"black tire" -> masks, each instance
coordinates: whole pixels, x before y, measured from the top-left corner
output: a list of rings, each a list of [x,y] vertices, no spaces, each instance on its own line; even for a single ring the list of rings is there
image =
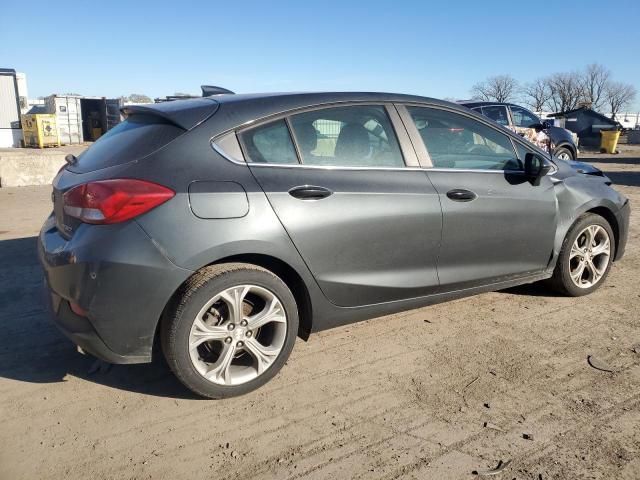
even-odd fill
[[[273,378],[284,365],[293,349],[297,334],[299,321],[298,310],[295,299],[288,287],[281,279],[268,270],[251,264],[237,263],[228,263],[209,266],[197,273],[178,291],[163,317],[161,324],[161,339],[164,355],[169,366],[180,381],[193,392],[201,396],[214,399],[226,398],[242,395],[258,388]],[[191,359],[188,346],[192,326],[202,307],[217,294],[231,287],[248,284],[257,286],[267,290],[278,298],[286,314],[286,332],[282,348],[278,356],[266,370],[251,380],[237,385],[220,385],[208,380],[198,372]]]
[[[570,160],[575,160],[575,156],[574,154],[569,148],[565,147],[560,147],[554,151],[554,156],[560,158],[561,155],[564,154],[568,155]]]
[[[555,269],[549,283],[553,289],[565,295],[576,297],[589,294],[600,287],[604,282],[608,276],[615,253],[615,238],[611,227],[607,220],[600,216],[592,213],[588,213],[580,216],[569,230],[563,242]],[[595,284],[588,288],[582,288],[577,286],[570,277],[570,256],[572,247],[578,236],[582,231],[590,225],[598,225],[603,227],[609,236],[610,246],[610,253],[606,268],[602,276]]]

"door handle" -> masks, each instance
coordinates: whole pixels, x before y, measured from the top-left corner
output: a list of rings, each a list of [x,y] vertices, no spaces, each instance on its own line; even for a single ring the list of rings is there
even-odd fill
[[[447,192],[447,197],[454,201],[465,202],[471,201],[478,197],[474,192],[464,189],[454,189]]]
[[[295,198],[303,200],[319,200],[328,197],[334,193],[330,190],[324,187],[309,185],[304,185],[291,188],[288,193]]]

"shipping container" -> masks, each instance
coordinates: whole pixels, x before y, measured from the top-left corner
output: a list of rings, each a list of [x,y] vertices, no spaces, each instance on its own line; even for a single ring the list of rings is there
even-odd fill
[[[83,142],[83,134],[81,104],[81,97],[75,96],[51,95],[45,99],[46,109],[47,113],[55,114],[57,125],[60,143],[64,145],[75,144],[79,144]]]
[[[20,112],[18,88],[15,70],[0,68],[0,148],[13,147],[20,147],[22,140],[22,131],[20,121]]]
[[[81,100],[83,129],[83,136],[86,141],[95,141],[103,134],[118,124],[121,120],[120,110],[122,103],[120,99],[115,99],[84,97]]]
[[[49,146],[60,146],[60,142],[56,122],[56,114],[24,114],[22,117],[22,124],[24,139],[24,143],[25,147],[34,147],[43,148]]]
[[[57,117],[59,136],[62,144],[76,144],[85,141],[94,141],[121,121],[120,108],[122,104],[120,99],[109,99],[102,97],[89,97],[53,95],[46,98],[46,113],[55,113]]]

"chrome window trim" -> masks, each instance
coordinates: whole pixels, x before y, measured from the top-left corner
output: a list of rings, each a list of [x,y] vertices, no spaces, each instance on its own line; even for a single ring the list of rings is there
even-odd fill
[[[360,101],[342,101],[300,108],[255,120],[248,121],[241,125],[225,131],[211,138],[210,144],[213,149],[225,159],[233,164],[263,168],[267,167],[284,168],[299,168],[321,170],[372,171],[420,171],[478,173],[522,173],[522,170],[493,170],[442,168],[434,168],[425,146],[406,107],[411,106],[439,109],[462,115],[475,120],[501,133],[502,125],[498,128],[483,119],[489,119],[480,113],[481,118],[444,106],[426,103],[409,102],[403,103]],[[402,151],[406,167],[368,167],[364,166],[356,167],[319,165],[291,164],[264,163],[245,161],[241,143],[237,137],[238,133],[245,130],[299,113],[327,108],[353,105],[376,105],[386,107],[388,113]],[[415,151],[416,144],[410,133],[411,126],[419,137],[418,150],[420,145],[424,148],[430,165],[412,166],[408,164],[398,129],[395,124],[398,118],[388,112],[393,106],[396,110],[401,123],[404,128]],[[235,159],[221,148],[216,141],[228,134],[235,135],[243,156],[243,160]],[[513,132],[507,130],[509,139],[513,144],[518,143],[533,153],[540,154],[529,147],[528,143],[512,137]],[[554,175],[559,169],[551,159],[547,158],[553,169],[547,175]],[[420,164],[427,163],[427,159],[422,163],[416,150],[416,158]],[[543,158],[549,154],[544,152]],[[407,126],[407,116],[410,121]],[[517,150],[514,146],[517,156]]]
[[[427,169],[421,169],[428,172],[443,172],[452,173],[456,172],[467,173],[479,173],[488,174],[492,173],[509,174],[525,174],[524,170],[498,170],[476,169],[465,169],[443,168],[431,168]],[[550,176],[558,171],[557,167],[552,162],[548,162],[552,165],[552,170],[544,176]]]
[[[253,167],[266,168],[264,167],[287,168],[312,169],[327,170],[365,171],[424,171],[426,170],[421,167],[411,167],[407,166],[403,167],[378,167],[356,166],[344,166],[322,165],[293,164],[273,163],[247,162],[246,165]]]
[[[439,167],[437,168],[430,168],[425,170],[428,172],[446,172],[453,173],[451,172],[474,173],[483,173],[487,174],[492,173],[498,173],[503,174],[507,173],[514,174],[524,174],[524,170],[502,170],[480,169],[468,169],[446,168]]]
[[[234,131],[232,130],[212,138],[210,141],[210,144],[213,149],[224,158],[229,161],[235,164],[242,165],[248,164],[244,158],[244,154],[240,146],[240,143],[236,136]],[[238,144],[239,150],[243,158],[242,159],[238,159],[227,153],[217,142],[226,137],[232,135],[234,136],[235,140]]]
[[[260,162],[254,162],[246,158],[242,141],[238,138],[239,144],[245,158],[244,165],[263,167],[309,168],[318,169],[361,170],[402,171],[413,169],[423,170],[409,165],[406,157],[407,145],[403,145],[403,140],[407,140],[402,135],[402,131],[398,131],[397,120],[394,116],[393,103],[386,101],[381,102],[369,101],[343,101],[305,107],[269,116],[253,122],[249,125],[245,124],[215,137],[219,138],[231,132],[237,135],[254,128],[273,122],[284,120],[289,130],[290,137],[296,151],[298,159],[298,164],[292,164]],[[352,106],[371,106],[382,107],[387,115],[389,122],[397,141],[404,167],[391,167],[357,166],[353,167],[333,165],[310,165],[304,164],[300,154],[295,134],[289,120],[291,116],[309,112],[334,108],[343,108]],[[235,163],[228,155],[221,153],[224,158]],[[416,158],[413,162],[418,163]]]

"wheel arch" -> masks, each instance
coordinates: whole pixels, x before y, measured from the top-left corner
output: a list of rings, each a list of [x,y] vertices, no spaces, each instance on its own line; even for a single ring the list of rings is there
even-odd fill
[[[554,251],[548,266],[550,272],[555,267],[563,242],[571,228],[580,217],[582,215],[586,213],[594,213],[604,218],[609,223],[614,234],[614,247],[617,252],[621,239],[620,225],[615,214],[616,206],[610,199],[604,198],[598,198],[582,203],[578,203],[580,198],[579,191],[577,192],[567,188],[563,188],[558,193],[559,200],[558,205],[559,210],[558,215],[559,222],[557,226],[556,235],[554,243]]]
[[[560,141],[555,147],[554,152],[554,156],[556,151],[561,148],[565,148],[571,151],[574,160],[578,158],[576,146],[569,142],[565,141]]]
[[[166,313],[172,304],[181,288],[186,282],[204,268],[213,265],[225,263],[246,263],[256,265],[266,269],[278,276],[287,286],[291,291],[298,305],[299,323],[298,337],[306,341],[309,337],[312,330],[313,321],[311,297],[304,281],[298,272],[286,262],[272,255],[256,253],[244,253],[224,257],[203,265],[198,269],[181,284],[176,289],[165,305],[161,317],[157,323],[154,336],[153,357],[161,350],[159,342],[160,334],[161,319]]]
[[[306,341],[309,337],[312,330],[312,306],[311,297],[304,281],[300,275],[294,268],[284,261],[276,257],[265,254],[250,253],[248,254],[239,254],[226,257],[211,263],[216,264],[234,262],[248,263],[262,267],[270,271],[282,279],[294,296],[299,312],[299,327],[298,336]]]
[[[604,206],[598,206],[587,210],[582,213],[592,213],[600,216],[604,218],[610,225],[614,235],[614,241],[615,249],[613,257],[611,257],[615,259],[615,255],[618,250],[620,239],[620,228],[616,217],[612,210]]]

